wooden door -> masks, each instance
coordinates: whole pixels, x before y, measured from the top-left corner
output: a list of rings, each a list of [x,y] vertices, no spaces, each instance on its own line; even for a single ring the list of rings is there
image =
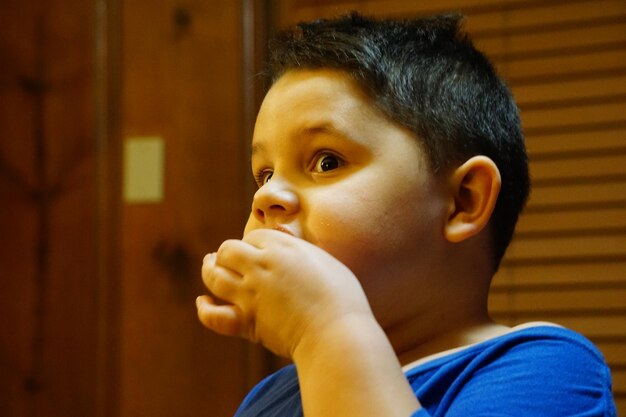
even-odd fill
[[[188,1],[183,5],[175,1],[113,0],[66,2],[51,0],[9,0],[0,4],[0,284],[0,409],[3,416],[230,416],[252,384],[264,373],[264,352],[242,341],[215,336],[201,326],[196,318],[194,298],[204,291],[200,279],[201,258],[226,238],[240,236],[249,209],[250,187],[247,147],[256,100],[251,82],[254,65],[252,35],[257,12],[252,2]],[[128,191],[128,185],[153,168],[156,163],[160,180],[156,198]],[[145,144],[157,144],[158,151],[146,159]],[[133,156],[139,156],[138,170],[127,169]]]

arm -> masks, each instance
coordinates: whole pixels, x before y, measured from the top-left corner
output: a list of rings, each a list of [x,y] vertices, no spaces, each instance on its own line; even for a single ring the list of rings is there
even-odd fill
[[[249,233],[242,241],[234,240],[225,242],[215,255],[206,256],[203,268],[203,279],[208,289],[228,304],[218,305],[208,296],[198,297],[198,315],[203,324],[216,332],[231,336],[239,336],[261,343],[276,354],[292,358],[297,367],[305,413],[308,417],[333,415],[350,416],[409,416],[419,405],[403,374],[394,352],[383,331],[374,318],[358,281],[344,265],[322,250],[304,241],[276,231],[260,230]]]
[[[372,315],[361,315],[356,314],[345,316],[322,329],[305,334],[294,352],[293,358],[298,370],[305,416],[408,416],[419,407],[416,397],[408,384],[393,350],[386,336]]]

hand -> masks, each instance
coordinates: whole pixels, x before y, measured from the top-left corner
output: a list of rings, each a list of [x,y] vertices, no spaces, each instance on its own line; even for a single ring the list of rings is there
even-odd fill
[[[226,240],[216,253],[207,255],[204,260],[202,270],[203,281],[210,292],[226,304],[219,304],[210,296],[199,296],[197,302],[199,320],[207,327],[223,335],[244,337],[254,342],[260,342],[267,348],[280,356],[291,357],[300,342],[306,337],[315,338],[334,322],[354,314],[372,315],[365,295],[357,279],[347,267],[323,250],[305,241],[275,230],[256,230],[249,233],[241,240]]]

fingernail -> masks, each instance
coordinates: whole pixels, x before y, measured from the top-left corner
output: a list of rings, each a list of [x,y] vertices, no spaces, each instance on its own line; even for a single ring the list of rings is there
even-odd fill
[[[215,251],[206,255],[205,256],[203,260],[204,263],[213,263],[215,259],[216,255]]]

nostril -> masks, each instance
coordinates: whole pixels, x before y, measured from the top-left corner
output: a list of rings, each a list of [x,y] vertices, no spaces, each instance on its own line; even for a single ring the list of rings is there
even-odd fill
[[[258,190],[254,197],[252,202],[251,213],[259,222],[267,222],[269,218],[291,216],[295,215],[299,209],[299,200],[297,195],[282,182],[272,180]]]

